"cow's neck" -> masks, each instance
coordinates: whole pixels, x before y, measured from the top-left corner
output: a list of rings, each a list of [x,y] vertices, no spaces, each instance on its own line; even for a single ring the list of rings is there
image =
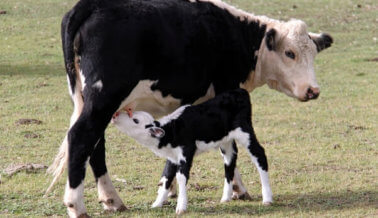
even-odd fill
[[[265,85],[266,81],[264,79],[264,69],[261,68],[262,54],[264,52],[266,52],[265,39],[265,33],[269,30],[274,26],[282,22],[263,16],[256,16],[252,14],[249,14],[249,25],[253,28],[252,23],[258,23],[261,31],[263,31],[257,34],[255,29],[251,29],[251,37],[252,41],[249,43],[254,46],[258,43],[257,49],[254,50],[254,61],[256,61],[253,66],[246,80],[240,83],[240,88],[246,89],[248,92],[252,92],[256,88]]]

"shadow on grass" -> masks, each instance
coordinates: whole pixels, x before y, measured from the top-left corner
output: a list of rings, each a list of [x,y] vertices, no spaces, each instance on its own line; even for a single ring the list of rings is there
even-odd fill
[[[263,206],[258,202],[258,206],[255,201],[261,201],[255,197],[253,202],[243,202],[241,203],[235,202],[223,204],[217,203],[208,203],[208,199],[204,198],[198,199],[190,199],[188,213],[189,216],[191,212],[209,215],[218,215],[222,214],[227,215],[258,215],[271,214],[277,212],[290,212],[294,211],[309,212],[313,212],[331,210],[338,210],[358,208],[374,208],[378,209],[378,192],[374,190],[351,191],[347,190],[346,191],[333,193],[312,193],[300,195],[279,195],[275,196],[275,203],[271,206]],[[157,214],[166,214],[169,210],[174,214],[176,203],[176,199],[170,200],[171,204],[157,211]],[[126,213],[141,214],[147,212],[146,208],[131,207]]]
[[[44,65],[0,65],[0,76],[32,76],[30,77],[37,76],[50,76],[48,77],[55,76],[65,76],[65,70],[63,66],[64,65],[56,64],[48,64]]]

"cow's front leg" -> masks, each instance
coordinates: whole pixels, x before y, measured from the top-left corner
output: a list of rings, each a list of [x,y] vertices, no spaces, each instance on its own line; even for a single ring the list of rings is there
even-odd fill
[[[127,210],[125,206],[114,187],[107,171],[106,163],[105,158],[105,139],[103,135],[95,147],[95,149],[90,158],[90,164],[92,168],[97,185],[99,202],[103,204],[104,209],[108,211],[122,211]]]
[[[65,193],[64,198],[64,203],[67,207],[69,217],[88,217],[83,198],[84,184],[85,173],[87,161],[95,146],[95,145],[100,138],[96,138],[96,136],[93,132],[85,130],[85,121],[79,118],[75,125],[71,128],[68,134],[68,177],[68,181],[66,185]]]
[[[76,122],[68,132],[68,181],[64,198],[64,202],[67,207],[69,216],[72,217],[83,217],[87,216],[86,210],[84,204],[83,193],[84,187],[83,183],[85,177],[86,163],[95,150],[96,145],[103,145],[104,143],[103,138],[106,127],[110,120],[112,115],[118,106],[118,104],[110,102],[103,102],[107,99],[98,95],[88,95],[84,104],[83,111]],[[105,182],[106,181],[111,179],[104,177]],[[94,97],[93,99],[89,97]]]

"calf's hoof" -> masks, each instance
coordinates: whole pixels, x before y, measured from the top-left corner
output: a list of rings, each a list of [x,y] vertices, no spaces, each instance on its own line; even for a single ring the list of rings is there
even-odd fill
[[[176,215],[179,216],[183,215],[186,211],[184,210],[176,210]]]
[[[222,199],[221,198],[220,203],[226,203],[230,201],[230,199]]]
[[[271,201],[267,201],[262,203],[264,204],[262,205],[267,206],[271,206],[273,202]]]

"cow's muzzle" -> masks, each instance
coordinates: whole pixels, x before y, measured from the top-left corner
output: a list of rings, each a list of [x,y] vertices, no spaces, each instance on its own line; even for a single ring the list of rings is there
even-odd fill
[[[309,87],[307,90],[306,94],[304,99],[301,99],[301,101],[304,101],[313,100],[317,98],[318,98],[319,94],[320,94],[320,90],[319,88]]]

